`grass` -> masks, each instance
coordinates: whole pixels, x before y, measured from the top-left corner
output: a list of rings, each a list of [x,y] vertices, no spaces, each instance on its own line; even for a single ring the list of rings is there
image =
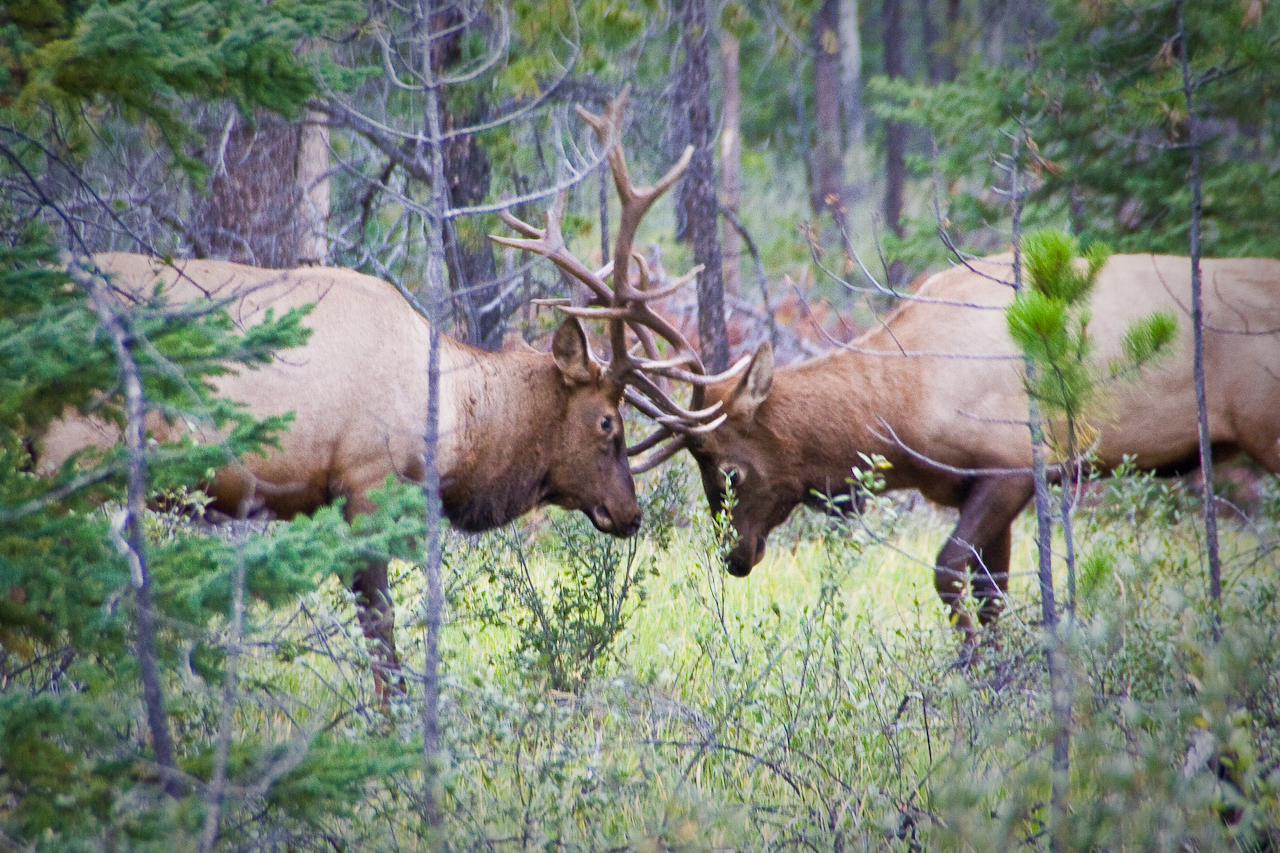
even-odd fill
[[[636,566],[654,565],[611,646],[576,691],[555,690],[535,656],[517,654],[521,633],[511,618],[519,608],[492,575],[511,568],[511,542],[523,541],[533,584],[547,602],[566,588],[566,556],[557,525],[587,523],[552,509],[506,533],[448,539],[453,608],[444,635],[446,765],[437,781],[446,804],[445,834],[454,848],[593,850],[648,849],[997,849],[1042,847],[1049,720],[1040,653],[1031,517],[1016,524],[1011,611],[966,666],[933,588],[931,561],[955,520],[928,505],[898,510],[887,504],[861,529],[835,528],[824,518],[801,510],[771,537],[769,557],[746,579],[729,578],[719,567],[707,520],[685,479],[664,550],[658,524],[638,540]],[[1165,825],[1174,840],[1197,849],[1248,849],[1277,820],[1280,620],[1276,572],[1277,514],[1265,503],[1252,525],[1225,525],[1227,645],[1210,643],[1193,500],[1159,481],[1137,478],[1101,486],[1108,494],[1078,514],[1080,628],[1072,650],[1078,697],[1073,763],[1078,849],[1158,849],[1143,836]],[[415,805],[423,786],[421,763],[411,757],[419,738],[418,684],[386,714],[378,708],[349,594],[332,578],[293,611],[254,614],[259,648],[242,669],[251,686],[241,704],[240,731],[266,740],[329,735],[357,744],[394,743],[411,752],[402,770],[370,782],[352,815],[333,817],[330,834],[356,850],[422,849],[432,837]],[[401,563],[395,574],[399,640],[410,677],[421,669],[421,572]],[[1229,786],[1203,767],[1183,778],[1197,732],[1209,732],[1240,778]],[[1241,823],[1222,822],[1224,802],[1244,802]],[[306,652],[284,659],[274,652],[283,636]]]

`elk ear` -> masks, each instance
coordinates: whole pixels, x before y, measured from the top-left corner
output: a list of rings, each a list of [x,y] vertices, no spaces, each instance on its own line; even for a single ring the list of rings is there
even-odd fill
[[[729,408],[735,414],[747,418],[753,417],[758,407],[768,397],[773,377],[773,354],[770,342],[764,341],[751,361],[746,373],[730,399]]]
[[[594,380],[596,376],[590,357],[590,352],[585,333],[580,323],[576,318],[570,317],[563,321],[554,336],[552,344],[552,354],[566,384],[571,386],[585,384]]]

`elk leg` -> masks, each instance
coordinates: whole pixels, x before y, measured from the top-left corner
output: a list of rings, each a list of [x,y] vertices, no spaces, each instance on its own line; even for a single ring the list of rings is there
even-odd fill
[[[995,620],[1003,606],[1003,593],[1007,590],[1011,549],[1011,524],[1030,499],[1034,485],[1030,476],[993,476],[977,477],[961,505],[959,522],[937,557],[935,572],[935,587],[941,600],[950,608],[955,623],[969,641],[976,635],[972,620],[961,604],[965,581],[972,575],[973,592],[979,603],[979,620],[984,625]]]
[[[388,565],[386,561],[371,559],[364,569],[357,571],[353,579],[352,588],[357,597],[358,615],[364,636],[374,644],[374,658],[373,664],[375,687],[379,698],[384,699],[392,691],[402,693],[406,690],[403,679],[391,675],[399,672],[399,663],[394,640],[394,611],[390,596],[388,577]]]

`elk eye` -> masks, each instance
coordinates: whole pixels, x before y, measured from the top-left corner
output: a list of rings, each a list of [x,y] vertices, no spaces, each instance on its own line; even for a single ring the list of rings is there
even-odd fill
[[[743,479],[743,473],[737,466],[726,466],[723,470],[723,474],[726,485],[730,487],[737,488],[741,483]]]
[[[607,434],[611,431],[612,425],[612,418],[609,416],[604,416],[600,422],[600,427],[601,431]]]

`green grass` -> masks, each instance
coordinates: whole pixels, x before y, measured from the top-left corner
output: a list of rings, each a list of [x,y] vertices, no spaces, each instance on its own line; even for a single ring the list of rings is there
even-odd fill
[[[511,567],[512,542],[523,542],[534,584],[546,603],[567,587],[564,531],[587,522],[553,509],[526,519],[517,529],[473,538],[449,535],[446,577],[453,601],[443,639],[445,766],[438,780],[445,807],[444,835],[455,848],[590,850],[959,849],[1043,848],[1050,719],[1041,658],[1031,516],[1017,522],[1010,610],[967,664],[933,590],[932,560],[954,523],[953,515],[925,505],[897,511],[887,502],[860,527],[841,527],[804,510],[771,535],[769,556],[746,579],[730,578],[719,568],[709,522],[686,473],[678,513],[654,514],[638,542],[636,565],[658,568],[627,606],[625,624],[575,692],[556,691],[535,657],[516,654],[522,633],[511,623],[520,607],[492,578]],[[1071,643],[1077,695],[1073,740],[1073,849],[1162,849],[1159,832],[1192,849],[1248,850],[1279,818],[1280,587],[1277,583],[1278,501],[1262,502],[1251,524],[1224,523],[1226,643],[1212,644],[1199,565],[1200,537],[1194,502],[1184,491],[1147,478],[1111,482],[1077,517],[1080,628]],[[385,713],[376,701],[351,597],[333,577],[291,610],[252,610],[254,649],[239,667],[246,686],[237,714],[237,737],[283,743],[335,738],[363,749],[408,749],[400,770],[369,783],[351,814],[330,817],[328,836],[360,850],[422,849],[432,837],[415,802],[424,784],[419,749],[422,572],[408,564],[396,564],[397,633],[411,690]],[[208,738],[216,696],[191,688],[174,702],[197,739]],[[1208,766],[1183,773],[1200,732],[1211,733],[1236,787],[1220,782]],[[1221,821],[1224,803],[1244,804],[1237,825]],[[1058,565],[1059,602],[1066,599],[1064,570]],[[629,543],[589,540],[609,545],[624,557]],[[664,517],[669,524],[666,549],[658,547]],[[330,849],[318,838],[295,849]],[[282,639],[297,653],[280,655]]]

